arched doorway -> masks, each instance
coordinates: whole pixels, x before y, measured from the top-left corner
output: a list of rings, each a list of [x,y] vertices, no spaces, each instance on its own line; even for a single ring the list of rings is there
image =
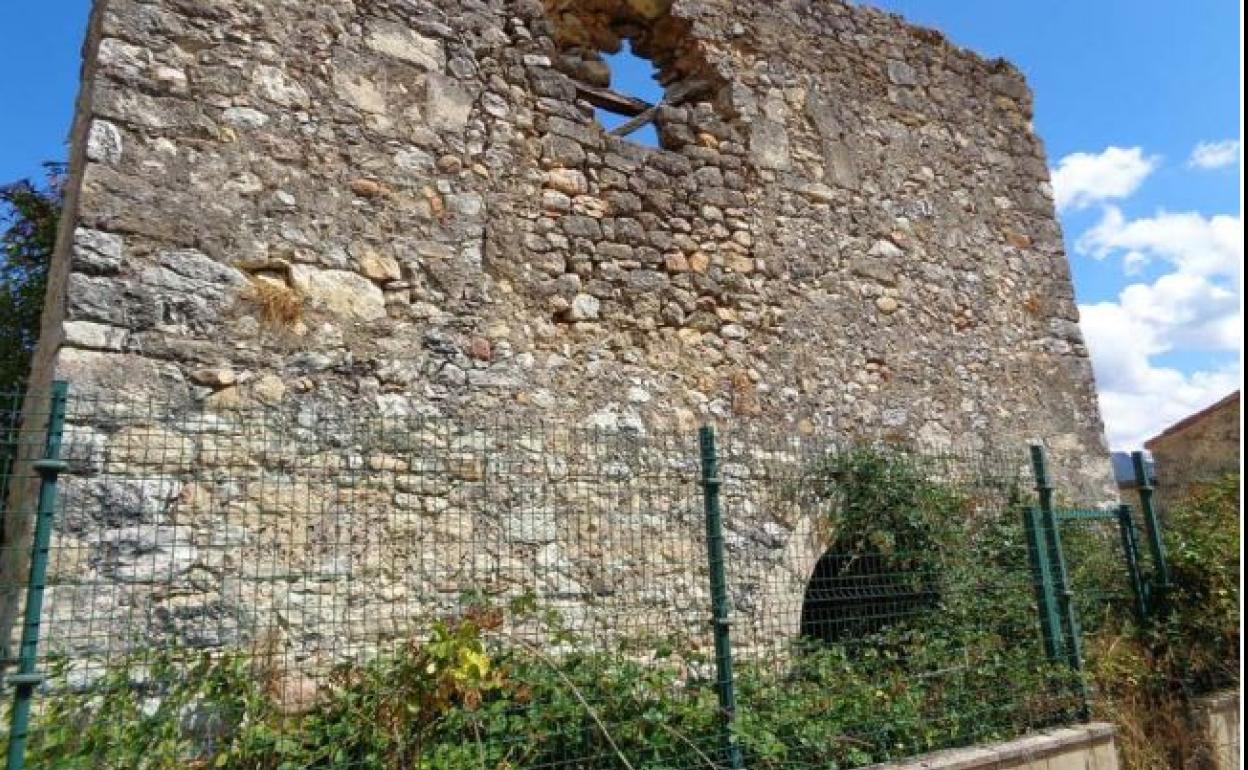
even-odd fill
[[[878,633],[901,621],[918,617],[934,609],[940,598],[935,574],[926,561],[915,554],[885,554],[878,550],[857,548],[844,541],[838,541],[818,560],[805,589],[800,626],[801,638],[829,643],[840,643]]]

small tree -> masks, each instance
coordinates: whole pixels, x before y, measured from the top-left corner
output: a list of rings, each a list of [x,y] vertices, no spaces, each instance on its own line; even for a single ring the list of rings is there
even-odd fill
[[[38,337],[49,265],[52,257],[63,200],[64,166],[58,163],[46,163],[47,177],[42,186],[23,180],[0,187],[0,392],[14,390],[28,375],[33,350]]]
[[[33,351],[38,338],[48,275],[63,201],[64,165],[57,163],[46,163],[46,182],[41,187],[27,180],[0,186],[0,548],[9,548],[10,523],[7,516],[11,467],[17,448],[18,427],[22,405],[21,386],[29,372]],[[7,652],[7,645],[0,642],[0,652]],[[5,619],[0,617],[0,626],[7,630]]]

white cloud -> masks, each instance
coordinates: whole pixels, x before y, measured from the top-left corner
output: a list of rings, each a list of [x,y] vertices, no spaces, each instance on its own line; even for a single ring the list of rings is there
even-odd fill
[[[1240,143],[1237,139],[1215,142],[1201,142],[1193,150],[1188,163],[1189,167],[1210,170],[1225,168],[1234,165],[1240,158]]]
[[[1241,377],[1237,366],[1185,374],[1175,369],[1167,368],[1151,369],[1149,378],[1140,389],[1128,391],[1101,390],[1100,395],[1100,407],[1107,426],[1108,441],[1113,449],[1124,451],[1142,449],[1145,441],[1157,435],[1171,425],[1225,397],[1240,387]]]
[[[1151,358],[1172,349],[1165,326],[1140,317],[1121,304],[1106,302],[1081,307],[1082,325],[1092,354],[1102,412],[1111,446],[1116,449],[1139,449],[1144,442],[1178,420],[1220,399],[1239,386],[1240,370],[1236,362],[1215,365],[1187,374],[1173,368],[1155,365]]]
[[[1145,156],[1141,148],[1122,148],[1111,146],[1099,154],[1075,153],[1062,158],[1052,173],[1052,185],[1058,210],[1082,209],[1103,201],[1126,198],[1135,192],[1143,182],[1159,165],[1161,159],[1156,156]]]
[[[1235,351],[1241,346],[1242,337],[1238,322],[1240,302],[1237,293],[1228,287],[1201,277],[1178,273],[1172,273],[1162,277],[1152,284],[1133,284],[1123,289],[1117,305],[1141,327],[1149,331],[1162,352],[1177,349],[1194,350]]]
[[[1160,212],[1155,216],[1128,221],[1117,207],[1107,206],[1100,222],[1076,241],[1076,250],[1099,259],[1120,255],[1128,267],[1144,265],[1158,259],[1170,263],[1181,273],[1209,276],[1242,276],[1243,255],[1243,227],[1241,218],[1223,215],[1208,217],[1193,212],[1183,213]]]
[[[1096,372],[1101,405],[1112,447],[1134,449],[1169,425],[1227,395],[1240,385],[1239,351],[1242,347],[1241,312],[1243,244],[1241,219],[1237,217],[1161,213],[1154,217],[1128,221],[1117,208],[1108,207],[1101,222],[1078,239],[1076,250],[1100,259],[1119,255],[1127,267],[1161,261],[1173,269],[1150,283],[1135,283],[1123,288],[1116,301],[1081,305],[1082,325]],[[1210,363],[1189,373],[1159,365],[1152,359],[1175,351],[1205,353]]]

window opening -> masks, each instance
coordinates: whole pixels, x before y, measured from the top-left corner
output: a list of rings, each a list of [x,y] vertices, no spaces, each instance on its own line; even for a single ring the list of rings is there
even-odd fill
[[[632,0],[596,0],[595,4],[574,0],[544,0],[557,52],[557,67],[574,81],[578,98],[592,107],[598,123],[612,134],[647,146],[662,146],[667,139],[661,126],[654,125],[662,106],[712,100],[724,83],[702,57],[697,41],[691,36],[689,23],[670,14],[671,0],[660,0],[639,4]]]
[[[610,89],[618,94],[630,97],[648,105],[647,109],[659,104],[664,99],[665,91],[658,81],[659,71],[652,62],[638,55],[633,49],[632,41],[625,41],[618,53],[604,57],[610,72]],[[644,113],[631,111],[621,112],[596,104],[594,113],[608,131],[616,131]],[[659,146],[659,136],[653,121],[647,121],[643,126],[627,134],[627,138],[640,144],[653,147]]]

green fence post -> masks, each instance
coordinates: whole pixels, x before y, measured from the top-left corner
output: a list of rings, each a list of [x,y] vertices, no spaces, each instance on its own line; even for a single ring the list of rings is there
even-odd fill
[[[1079,714],[1084,721],[1090,718],[1089,695],[1083,669],[1081,633],[1073,600],[1073,594],[1063,552],[1058,522],[1053,503],[1055,491],[1050,479],[1045,451],[1041,445],[1032,445],[1031,450],[1032,465],[1039,502],[1040,521],[1052,565],[1064,635],[1064,649],[1068,666],[1076,678],[1081,704]]]
[[[1150,598],[1151,609],[1160,609],[1164,611],[1167,594],[1170,588],[1170,577],[1164,545],[1162,528],[1156,506],[1155,495],[1155,485],[1147,470],[1144,453],[1140,451],[1132,452],[1132,461],[1141,511],[1143,515],[1153,563],[1152,586],[1153,592]]]
[[[725,564],[719,471],[714,428],[704,425],[699,433],[703,494],[707,542],[717,680],[716,684],[722,720],[722,749],[732,770],[742,770],[743,757],[735,735],[734,726],[736,707],[730,636],[729,605]]]
[[[1025,506],[1023,511],[1029,558],[1036,595],[1038,612],[1040,620],[1043,643],[1046,655],[1051,662],[1057,662],[1061,655],[1058,637],[1060,624],[1047,549],[1043,543],[1038,509],[1033,506]]]
[[[1141,624],[1147,623],[1149,610],[1139,563],[1138,539],[1130,505],[1120,505],[1117,510],[1119,524],[1126,567],[1135,603],[1135,610],[1137,618]]]
[[[34,462],[33,467],[40,477],[22,630],[18,655],[18,670],[6,679],[15,689],[6,762],[6,770],[20,770],[24,767],[34,689],[43,682],[43,675],[37,671],[39,638],[43,601],[56,501],[58,476],[68,466],[60,457],[68,389],[67,382],[55,382],[50,395],[48,421],[43,458]]]

